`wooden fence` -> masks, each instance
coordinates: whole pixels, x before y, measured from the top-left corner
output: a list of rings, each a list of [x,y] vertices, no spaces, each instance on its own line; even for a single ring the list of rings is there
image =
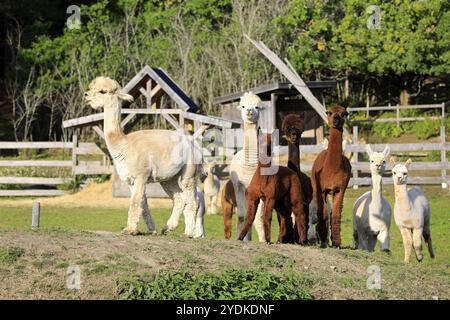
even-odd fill
[[[446,142],[446,135],[445,126],[440,127],[440,139],[439,143],[420,143],[388,144],[392,154],[406,154],[421,151],[440,151],[440,161],[431,161],[423,162],[416,161],[411,164],[410,171],[422,171],[426,172],[431,170],[440,171],[440,175],[432,176],[428,175],[412,176],[408,176],[408,183],[413,185],[418,184],[432,184],[440,185],[444,188],[448,187],[450,183],[450,176],[447,176],[446,170],[450,170],[450,164],[446,156],[446,152],[450,150],[450,142]],[[371,185],[371,179],[369,175],[365,177],[361,177],[362,172],[370,173],[370,166],[369,162],[358,161],[358,154],[366,152],[366,144],[358,144],[358,126],[353,128],[353,144],[347,144],[344,149],[344,153],[353,152],[352,161],[352,177],[350,181],[350,186],[358,186]],[[324,148],[322,145],[300,145],[300,152],[304,154],[316,154],[321,152]],[[386,144],[371,144],[372,150],[381,152],[385,148]],[[312,163],[302,163],[301,167],[303,171],[310,171],[312,167]],[[392,184],[393,182],[391,177],[383,178],[383,183]],[[287,147],[281,147],[279,153],[283,154],[287,153]]]
[[[72,142],[0,142],[0,149],[71,149],[71,160],[0,160],[0,167],[63,167],[70,168],[72,175],[81,174],[91,175],[96,174],[113,174],[113,169],[108,158],[95,143],[79,143],[75,134]],[[450,184],[450,178],[447,174],[447,170],[450,170],[450,162],[447,161],[446,152],[450,150],[450,142],[446,142],[446,134],[445,127],[440,128],[440,141],[436,143],[389,144],[392,154],[402,154],[421,151],[440,151],[440,161],[412,162],[410,171],[440,171],[440,175],[419,175],[410,176],[408,180],[410,184],[437,184],[446,187]],[[345,145],[344,152],[352,152],[352,177],[350,181],[351,186],[362,186],[371,184],[369,162],[358,161],[358,153],[366,153],[364,144],[358,144],[358,129],[354,126],[353,133],[354,143]],[[61,177],[50,178],[44,177],[24,177],[0,176],[0,184],[31,185],[53,187],[65,183],[67,178]],[[62,195],[66,191],[55,189],[23,189],[21,190],[0,190],[0,196],[49,196]],[[304,154],[319,154],[323,149],[323,145],[300,145],[300,151]],[[82,161],[78,160],[78,155],[102,155],[102,161]],[[373,150],[380,151],[384,149],[385,144],[370,144]],[[302,170],[310,171],[313,163],[302,163]],[[392,177],[387,177],[382,180],[387,184],[392,184]],[[287,153],[287,147],[279,147],[279,154]],[[368,173],[363,176],[363,172]]]
[[[79,174],[85,174],[89,175],[96,174],[108,174],[112,173],[112,166],[109,165],[109,160],[100,148],[94,143],[79,143],[76,135],[74,135],[72,142],[0,142],[0,149],[71,149],[71,160],[0,160],[0,167],[54,167],[71,168],[72,175]],[[22,177],[0,176],[0,184],[6,184],[54,187],[67,182],[67,178],[63,177],[50,178],[44,177]],[[64,194],[65,190],[51,189],[21,189],[19,190],[0,190],[0,196],[51,196]],[[102,155],[102,161],[78,161],[78,155]]]
[[[445,119],[445,103],[440,104],[418,105],[402,106],[398,105],[390,106],[383,106],[352,108],[347,108],[347,112],[357,112],[366,111],[366,119],[352,119],[351,121],[355,123],[358,122],[396,122],[398,127],[400,126],[400,122],[415,121],[422,121],[427,119],[434,120],[441,119]],[[411,109],[440,109],[441,116],[421,117],[401,117],[400,112],[402,110],[409,110]],[[396,111],[396,118],[370,118],[370,112],[374,111]]]

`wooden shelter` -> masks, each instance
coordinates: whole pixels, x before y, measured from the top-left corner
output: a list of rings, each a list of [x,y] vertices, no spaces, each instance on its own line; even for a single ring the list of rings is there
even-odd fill
[[[296,88],[289,82],[276,82],[252,88],[245,91],[251,91],[259,96],[265,104],[265,108],[262,112],[260,120],[260,127],[268,130],[281,129],[281,124],[284,116],[291,113],[303,114],[305,118],[305,131],[302,137],[301,144],[314,144],[321,143],[323,139],[323,117],[310,105],[308,101],[301,96]],[[237,106],[240,98],[244,93],[244,91],[214,98],[213,102],[220,105],[222,117],[229,120],[236,121],[240,119],[240,112]],[[315,96],[323,100],[323,95],[325,90],[332,89],[336,87],[336,81],[311,81],[306,83],[307,87],[312,91]],[[279,134],[284,134],[281,130]]]

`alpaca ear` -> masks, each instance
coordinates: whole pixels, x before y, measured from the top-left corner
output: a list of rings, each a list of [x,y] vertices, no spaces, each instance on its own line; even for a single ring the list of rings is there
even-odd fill
[[[387,157],[390,153],[390,148],[387,144],[384,150],[383,149],[383,154],[386,159]]]
[[[130,95],[123,92],[123,91],[119,91],[118,90],[117,95],[120,99],[125,101],[132,102],[134,100],[133,96]]]
[[[368,145],[367,143],[366,147],[366,151],[370,157],[373,153],[373,151],[369,143]]]
[[[390,159],[390,163],[393,167],[394,165],[395,167],[396,163],[395,157],[391,157]]]
[[[409,158],[405,163],[405,166],[408,170],[409,168],[409,167],[412,162],[413,161]]]

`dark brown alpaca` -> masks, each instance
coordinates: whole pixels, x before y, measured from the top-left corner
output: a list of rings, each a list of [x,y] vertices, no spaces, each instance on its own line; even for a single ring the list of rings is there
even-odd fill
[[[308,225],[309,217],[309,204],[313,198],[313,190],[310,178],[300,170],[300,150],[299,145],[301,136],[304,131],[304,119],[302,116],[295,114],[289,114],[284,119],[282,125],[282,129],[288,142],[288,167],[297,173],[299,177],[303,195],[303,205],[307,220],[306,225]],[[295,233],[296,238],[299,235]]]
[[[345,108],[340,106],[334,106],[327,111],[329,130],[329,139],[328,149],[321,152],[317,157],[312,168],[312,181],[314,198],[317,202],[317,207],[318,221],[316,229],[320,239],[322,247],[326,247],[328,243],[328,229],[329,227],[327,201],[327,196],[332,194],[331,233],[332,247],[339,247],[341,243],[340,234],[341,213],[343,205],[344,196],[351,174],[351,166],[349,160],[343,155],[342,144],[342,138],[345,119],[348,114]]]
[[[264,211],[263,216],[264,230],[266,242],[270,243],[271,223],[273,209],[277,210],[280,225],[279,242],[286,242],[289,235],[287,231],[287,226],[292,227],[291,213],[293,212],[295,217],[295,223],[299,236],[298,243],[305,244],[307,239],[306,220],[306,216],[303,207],[303,200],[300,182],[296,172],[286,167],[272,167],[270,157],[267,157],[267,149],[271,150],[271,135],[264,135],[259,147],[259,162],[255,173],[248,188],[247,209],[247,214],[245,223],[242,231],[238,239],[241,240],[246,236],[254,220],[260,198],[264,203]]]
[[[221,197],[222,212],[223,218],[225,239],[230,239],[231,235],[231,228],[233,212],[237,205],[234,189],[231,180],[228,180],[222,190]]]

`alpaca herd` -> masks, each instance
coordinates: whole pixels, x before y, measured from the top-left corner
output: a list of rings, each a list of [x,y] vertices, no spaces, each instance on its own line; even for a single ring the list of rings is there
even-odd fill
[[[225,239],[231,238],[233,212],[237,209],[237,239],[242,240],[251,240],[251,228],[254,223],[260,242],[271,242],[272,211],[276,210],[279,226],[278,242],[305,245],[320,240],[320,247],[329,246],[328,232],[330,228],[332,247],[340,248],[341,244],[341,220],[344,197],[351,175],[350,161],[343,155],[343,135],[345,120],[348,114],[345,108],[338,106],[331,107],[327,113],[327,123],[329,127],[328,147],[317,155],[312,167],[311,179],[300,169],[300,139],[304,129],[304,118],[296,114],[287,115],[282,121],[282,130],[288,143],[288,160],[287,167],[272,163],[272,134],[262,135],[258,123],[263,104],[260,98],[252,92],[245,93],[240,100],[239,107],[244,128],[243,149],[235,154],[230,165],[230,178],[220,191],[220,180],[214,172],[215,162],[203,164],[200,145],[183,130],[145,130],[125,134],[121,126],[121,106],[124,101],[132,102],[133,97],[123,92],[117,81],[104,77],[98,77],[92,81],[85,95],[86,102],[94,109],[104,108],[104,131],[106,144],[119,178],[128,184],[131,192],[127,226],[122,232],[133,235],[138,233],[137,225],[142,215],[150,233],[156,233],[156,227],[147,203],[145,185],[149,182],[158,182],[173,201],[172,214],[161,232],[166,233],[177,228],[180,216],[184,215],[185,235],[194,238],[204,238],[204,213],[217,214],[217,198],[220,193]],[[382,195],[383,175],[385,171],[390,150],[388,146],[381,152],[374,152],[368,144],[366,150],[369,157],[372,183],[372,189],[359,197],[353,206],[353,230],[354,248],[373,251],[378,239],[382,251],[390,252],[390,237],[391,205]],[[418,261],[422,261],[422,236],[427,244],[430,257],[434,258],[430,229],[430,206],[424,192],[419,188],[407,189],[408,169],[411,163],[410,159],[402,165],[391,159],[395,195],[394,220],[401,233],[405,252],[404,261],[409,263],[412,246]],[[203,190],[197,185],[201,172],[207,173]]]

